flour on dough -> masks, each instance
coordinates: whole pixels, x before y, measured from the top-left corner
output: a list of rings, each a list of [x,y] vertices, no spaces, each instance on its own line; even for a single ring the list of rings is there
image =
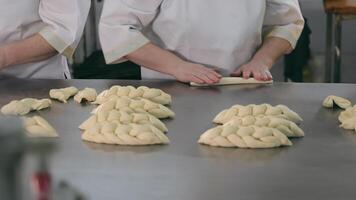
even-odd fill
[[[74,96],[74,100],[78,103],[81,103],[83,101],[93,102],[95,101],[97,97],[97,93],[95,89],[91,88],[86,88],[80,91]]]
[[[81,138],[85,141],[104,144],[123,145],[146,145],[167,144],[169,143],[169,139],[163,132],[151,125],[147,124],[123,124],[112,122],[99,122],[89,129],[84,131]]]
[[[212,146],[223,147],[253,148],[273,148],[283,146],[291,146],[292,144],[290,140],[282,133],[278,130],[274,128],[253,126],[244,126],[226,125],[224,126],[218,126],[208,130],[200,136],[199,143],[208,145]]]
[[[32,111],[37,111],[50,107],[52,103],[50,99],[40,99],[40,100],[32,98],[24,98],[26,99],[18,100],[14,100],[9,103],[8,104],[3,106],[1,109],[2,114],[7,115],[25,115]]]
[[[73,87],[66,87],[68,88],[55,89],[51,89],[49,93],[50,97],[50,98],[55,99],[64,103],[67,103],[67,100],[71,97],[78,93],[79,90],[77,88]]]
[[[172,99],[170,95],[159,89],[146,87],[147,86],[141,86],[137,88],[136,88],[132,86],[112,86],[109,90],[105,90],[98,95],[97,100],[93,103],[98,104],[102,104],[114,97],[120,97],[139,98],[143,98],[159,104],[166,105],[170,104],[172,101]]]
[[[26,130],[26,134],[30,137],[58,137],[58,135],[55,129],[43,118],[39,116],[36,116],[32,117],[25,117],[23,118],[25,130]]]
[[[345,109],[352,106],[351,102],[348,100],[344,98],[332,95],[331,95],[327,97],[326,97],[324,101],[323,102],[323,106],[327,108],[333,108],[335,105],[343,109]]]

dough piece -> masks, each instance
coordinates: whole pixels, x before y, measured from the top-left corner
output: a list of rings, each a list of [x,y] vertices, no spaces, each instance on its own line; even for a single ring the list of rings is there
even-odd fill
[[[333,108],[335,104],[336,105],[341,108],[344,109],[345,109],[352,106],[351,102],[348,100],[344,98],[332,95],[331,95],[327,97],[326,97],[324,101],[323,102],[323,106],[327,108]]]
[[[109,90],[105,90],[98,95],[97,100],[93,103],[98,104],[102,104],[109,100],[113,97],[121,97],[138,98],[142,98],[147,99],[153,102],[161,104],[166,105],[170,104],[172,100],[170,95],[166,93],[159,89],[153,88],[149,88],[145,86],[141,86],[137,88],[136,88],[132,86],[112,86]]]
[[[109,144],[124,145],[147,145],[164,144],[168,144],[169,140],[167,136],[162,132],[153,126],[146,124],[121,124],[113,122],[101,122],[96,124],[91,129],[85,130],[82,135],[82,139],[86,141],[97,143]]]
[[[29,137],[58,137],[58,135],[56,131],[46,120],[39,116],[35,116],[33,117],[25,118],[23,119],[26,132]]]
[[[214,118],[213,122],[220,124],[222,124],[226,123],[235,117],[256,116],[272,116],[280,118],[283,118],[292,121],[296,123],[299,123],[304,120],[296,113],[284,105],[271,106],[270,104],[265,104],[257,105],[251,104],[246,106],[239,105],[235,105],[233,106],[228,109],[226,109],[221,112]]]
[[[78,93],[78,89],[74,87],[66,87],[68,88],[56,89],[51,89],[49,93],[50,97],[50,98],[55,99],[64,103],[67,103],[67,100],[71,97]]]
[[[91,88],[86,88],[80,91],[74,96],[74,100],[79,103],[81,103],[83,101],[93,102],[95,101],[97,97],[97,93],[95,89]]]
[[[356,132],[356,104],[355,106],[347,108],[346,110],[341,112],[338,118],[341,123],[340,127],[341,127],[348,130],[355,130]]]
[[[174,117],[175,115],[173,111],[172,111],[168,108],[160,104],[152,102],[152,101],[145,99],[133,99],[126,97],[115,97],[102,104],[92,111],[92,114],[95,114],[99,112],[103,112],[113,110],[115,109],[118,110],[126,111],[130,113],[136,112],[137,113],[148,113],[158,118],[167,118]]]
[[[262,117],[247,116],[245,117],[236,117],[231,120],[225,124],[224,125],[246,126],[249,126],[254,125],[260,127],[264,127],[275,128],[288,137],[304,137],[305,134],[301,128],[293,122],[282,118],[268,116]]]
[[[167,132],[168,130],[164,123],[162,122],[157,118],[147,113],[129,113],[124,111],[112,110],[110,111],[101,111],[99,112],[95,115],[93,115],[79,126],[79,128],[83,130],[87,130],[89,129],[94,125],[98,123],[106,121],[111,122],[115,122],[123,124],[128,124],[132,123],[139,124],[150,124],[154,126],[163,132]]]
[[[244,127],[242,126],[226,125],[224,126],[218,126],[211,129],[202,134],[198,142],[201,144],[204,144],[212,146],[225,147],[253,148],[273,148],[283,146],[291,146],[292,144],[290,140],[283,134],[278,130],[274,128],[263,127],[253,126],[248,126]]]
[[[52,103],[50,99],[42,99],[40,100],[32,98],[24,98],[26,99],[18,100],[14,100],[9,103],[1,108],[1,112],[5,115],[25,115],[32,111],[37,111],[50,107]]]
[[[203,86],[217,86],[228,85],[245,84],[268,84],[273,83],[273,80],[269,81],[259,81],[253,78],[246,79],[239,77],[224,77],[220,79],[219,83],[213,84],[200,84],[192,82],[189,84],[192,86],[202,87]]]

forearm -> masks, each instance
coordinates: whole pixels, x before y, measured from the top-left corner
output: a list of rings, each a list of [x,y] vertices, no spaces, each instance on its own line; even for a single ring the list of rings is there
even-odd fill
[[[148,43],[142,47],[132,53],[128,54],[125,58],[140,65],[147,67],[147,68],[167,74],[172,75],[174,74],[174,70],[182,63],[184,62],[182,59],[172,53],[157,46],[151,43]]]
[[[47,41],[40,36],[39,34],[35,34],[35,35],[23,40],[5,45],[5,46],[0,47],[0,57],[2,54],[2,59],[0,59],[0,68],[9,67],[9,66],[21,64],[33,62],[40,61],[47,59],[57,54],[57,51],[53,47],[49,45]]]
[[[252,60],[262,62],[266,64],[270,69],[280,57],[291,52],[292,51],[292,47],[288,41],[284,39],[276,37],[268,37],[260,48],[255,54],[252,59]]]

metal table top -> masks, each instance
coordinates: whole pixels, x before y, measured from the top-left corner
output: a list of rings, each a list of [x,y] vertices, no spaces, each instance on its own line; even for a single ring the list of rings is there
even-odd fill
[[[176,119],[164,121],[169,129],[168,135],[172,144],[163,146],[129,147],[92,144],[81,140],[78,125],[88,117],[93,106],[79,105],[72,100],[67,104],[54,103],[51,109],[39,113],[45,118],[58,130],[60,137],[58,141],[61,148],[52,159],[52,170],[55,178],[67,180],[84,192],[91,199],[141,199],[152,200],[163,199],[177,200],[256,199],[354,199],[356,195],[356,135],[351,131],[346,131],[338,127],[339,123],[337,119],[340,110],[336,109],[331,110],[321,107],[321,103],[325,96],[332,94],[343,96],[356,103],[356,86],[345,84],[300,84],[278,83],[266,86],[229,86],[210,88],[192,88],[184,84],[167,81],[125,81],[103,80],[24,80],[4,79],[0,85],[0,106],[11,100],[28,97],[47,98],[49,89],[74,85],[79,88],[93,87],[100,91],[114,84],[127,85],[144,85],[160,88],[172,95],[173,103],[171,107],[176,113]],[[205,146],[197,144],[197,140],[201,133],[213,126],[212,119],[221,110],[237,103],[242,104],[258,103],[285,104],[305,118],[301,126],[306,134],[305,138],[291,140],[295,144],[291,147],[263,150],[218,148]]]

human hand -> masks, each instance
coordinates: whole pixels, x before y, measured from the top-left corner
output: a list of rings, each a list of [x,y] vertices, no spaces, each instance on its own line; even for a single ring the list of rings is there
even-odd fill
[[[257,80],[262,81],[268,81],[273,80],[273,78],[269,70],[272,65],[270,64],[268,64],[260,60],[254,60],[254,59],[249,62],[241,66],[230,75],[235,76],[241,76],[246,79],[250,78],[251,76]]]
[[[219,82],[222,76],[217,72],[200,64],[197,64],[183,61],[179,63],[176,67],[174,73],[173,71],[173,75],[178,81],[185,82],[192,82],[200,84],[213,84]]]

